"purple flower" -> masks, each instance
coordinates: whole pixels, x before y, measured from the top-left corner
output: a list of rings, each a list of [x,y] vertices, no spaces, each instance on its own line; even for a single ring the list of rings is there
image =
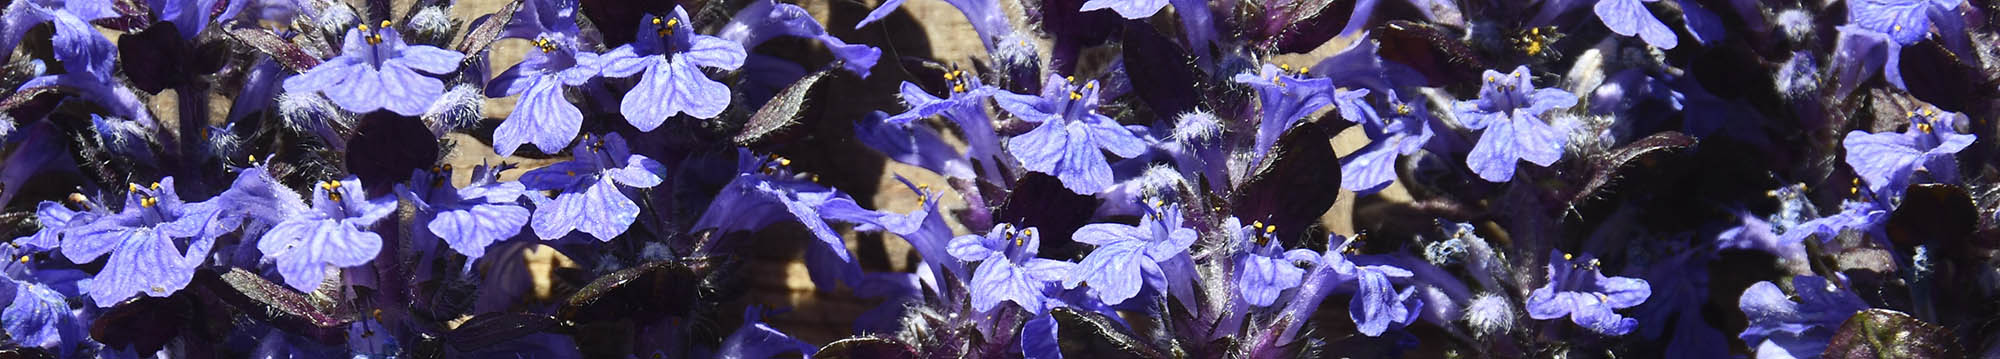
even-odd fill
[[[1850,24],[1859,28],[1886,34],[1898,45],[1905,46],[1917,43],[1930,33],[1935,23],[1938,30],[1947,33],[1964,31],[1962,21],[1952,18],[1961,16],[1955,11],[1965,0],[1853,0],[1847,2]]]
[[[183,40],[192,40],[209,24],[211,16],[218,0],[146,0],[149,7],[156,12],[156,17],[162,21],[173,23]]]
[[[1341,160],[1342,187],[1361,195],[1370,194],[1385,188],[1397,178],[1396,165],[1399,156],[1414,154],[1430,141],[1434,134],[1430,114],[1421,101],[1405,103],[1396,97],[1393,92],[1386,96],[1391,108],[1390,117],[1379,131],[1369,131],[1370,142]],[[1364,103],[1356,105],[1341,104],[1341,110],[1348,113],[1350,106],[1366,113],[1360,119],[1376,119],[1375,110]],[[1345,94],[1366,95],[1367,90],[1356,90]]]
[[[1651,46],[1670,50],[1678,45],[1678,39],[1674,31],[1651,13],[1642,2],[1656,2],[1660,0],[1599,0],[1594,6],[1593,10],[1606,27],[1621,36],[1638,36]]]
[[[1491,182],[1507,182],[1513,177],[1516,160],[1524,160],[1546,168],[1560,158],[1568,136],[1544,121],[1540,114],[1555,109],[1563,109],[1576,105],[1577,97],[1557,88],[1534,88],[1528,68],[1522,65],[1508,75],[1488,69],[1484,74],[1485,81],[1477,100],[1456,102],[1454,109],[1460,122],[1470,129],[1484,129],[1483,133],[1467,158],[1468,166],[1482,178]]]
[[[1073,263],[1036,257],[1040,245],[1039,234],[1033,227],[1018,230],[1012,225],[1003,223],[996,226],[985,235],[964,235],[951,240],[948,249],[951,256],[963,261],[979,264],[970,281],[971,303],[973,308],[981,312],[989,311],[1001,301],[1012,301],[1031,313],[1039,313],[1044,307],[1044,290],[1062,280],[1062,276],[1075,267]]]
[[[716,354],[717,358],[774,358],[782,354],[795,353],[803,357],[810,357],[817,351],[816,347],[792,337],[761,321],[761,308],[754,306],[746,309],[743,319],[743,326],[724,339]]]
[[[796,5],[766,0],[756,0],[739,10],[716,35],[721,38],[736,41],[745,49],[752,49],[773,38],[783,35],[815,39],[823,43],[842,64],[844,69],[866,78],[881,56],[881,50],[867,45],[849,44],[827,33],[821,25],[804,9]]]
[[[1832,215],[1811,220],[1786,230],[1782,235],[1781,243],[1794,244],[1801,243],[1808,236],[1814,236],[1823,243],[1832,241],[1846,230],[1859,230],[1867,233],[1874,238],[1886,239],[1883,225],[1888,221],[1890,207],[1879,196],[1874,199],[1854,200],[1843,201],[1841,212]]]
[[[643,155],[630,153],[625,140],[615,132],[594,139],[587,135],[572,148],[574,159],[533,170],[521,176],[520,181],[531,191],[555,191],[553,200],[537,195],[528,196],[537,203],[532,220],[533,231],[542,239],[559,238],[578,229],[602,241],[608,241],[623,233],[636,220],[640,210],[637,204],[623,192],[622,188],[651,188],[662,183],[665,170],[663,165]]]
[[[1002,157],[1002,151],[990,117],[986,113],[985,100],[1001,90],[994,87],[983,84],[978,75],[954,68],[942,76],[951,86],[949,95],[943,98],[936,97],[913,83],[903,82],[900,88],[900,96],[909,107],[908,111],[891,116],[884,121],[889,124],[904,125],[921,118],[940,115],[954,124],[963,132],[967,145],[965,157],[979,162],[978,174],[994,182],[1004,177],[1001,165],[1007,159]]]
[[[143,100],[119,79],[114,77],[117,47],[88,21],[117,16],[111,12],[110,3],[87,0],[65,1],[29,0],[12,2],[0,18],[0,25],[4,25],[5,37],[0,44],[10,53],[19,43],[24,33],[30,28],[51,21],[55,31],[52,41],[54,58],[60,62],[64,71],[59,74],[38,76],[18,86],[17,90],[45,87],[55,87],[102,106],[114,116],[128,118],[148,127],[155,125]],[[0,55],[1,61],[9,55]]]
[[[65,234],[61,248],[62,254],[74,263],[88,263],[109,253],[110,257],[92,281],[82,286],[99,307],[108,307],[134,295],[165,297],[183,288],[192,280],[194,270],[206,257],[215,236],[233,229],[235,223],[218,219],[219,209],[208,203],[184,203],[173,188],[174,180],[169,176],[150,186],[129,185],[126,206],[120,211],[76,228]],[[175,242],[188,238],[194,239],[184,254]]]
[[[843,283],[852,286],[861,279],[860,269],[847,250],[844,239],[833,228],[833,222],[856,223],[872,223],[881,215],[862,208],[845,193],[810,180],[810,175],[796,174],[789,169],[790,160],[776,156],[758,157],[739,147],[737,157],[737,175],[716,196],[690,230],[714,230],[720,235],[735,232],[757,230],[782,221],[798,221],[813,234],[819,245],[808,249],[807,264],[811,278],[819,289],[831,290]]]
[[[1254,222],[1248,226],[1242,226],[1239,219],[1231,217],[1225,221],[1223,229],[1234,231],[1234,237],[1242,242],[1245,250],[1236,255],[1234,261],[1239,275],[1237,289],[1247,303],[1258,307],[1271,306],[1284,291],[1299,286],[1302,282],[1305,271],[1294,263],[1309,263],[1318,260],[1317,254],[1305,249],[1294,249],[1286,252],[1279,242],[1273,238],[1276,226],[1266,226],[1259,222]]]
[[[1414,296],[1415,287],[1407,287],[1400,292],[1395,289],[1390,279],[1410,278],[1415,274],[1403,268],[1387,265],[1358,266],[1347,257],[1355,253],[1350,249],[1355,239],[1346,239],[1334,245],[1339,236],[1330,236],[1328,250],[1319,256],[1322,278],[1338,282],[1353,281],[1355,285],[1348,309],[1351,319],[1356,323],[1358,331],[1369,336],[1379,336],[1390,328],[1406,326],[1414,321],[1421,312],[1422,302]]]
[[[880,111],[875,111],[855,122],[855,139],[898,162],[920,167],[947,177],[963,179],[972,179],[977,177],[970,163],[935,130],[925,126],[906,123],[894,123],[884,122],[887,115]]]
[[[639,26],[637,41],[613,49],[600,59],[604,65],[603,76],[623,78],[644,72],[644,78],[621,100],[621,112],[631,124],[642,131],[652,131],[669,117],[682,113],[702,119],[717,117],[731,101],[729,89],[721,83],[708,78],[701,68],[706,67],[732,70],[742,65],[746,55],[743,47],[738,43],[711,36],[696,34],[684,9],[677,5],[671,17],[652,15]]]
[[[375,29],[364,24],[346,32],[341,54],[299,75],[285,79],[282,85],[286,92],[302,93],[319,92],[348,112],[365,113],[383,109],[405,116],[422,115],[434,101],[443,94],[443,81],[419,73],[444,74],[455,70],[466,55],[428,45],[407,45],[400,34],[385,20]]]
[[[1157,201],[1146,207],[1148,211],[1141,219],[1138,226],[1110,223],[1096,223],[1083,226],[1072,235],[1075,241],[1096,246],[1094,250],[1065,277],[1063,284],[1065,288],[1073,289],[1087,283],[1091,294],[1106,303],[1117,304],[1136,296],[1146,282],[1167,283],[1161,264],[1185,254],[1198,236],[1193,229],[1184,228],[1180,205],[1166,205]],[[1155,288],[1164,293],[1168,288]]]
[[[1958,133],[1952,122],[1963,117],[1959,113],[1941,112],[1927,106],[1921,110],[1908,113],[1910,125],[1901,133],[1870,133],[1858,130],[1849,132],[1842,143],[1847,152],[1845,159],[1859,177],[1867,182],[1869,191],[1894,197],[1909,184],[1911,175],[1918,170],[1925,170],[1933,180],[1948,183],[1956,183],[1958,178],[1955,154],[1975,142],[1975,135]]]
[[[61,354],[83,340],[86,334],[71,310],[67,301],[62,294],[44,284],[31,282],[12,282],[13,294],[9,303],[0,315],[0,322],[12,342],[25,346],[55,349]]]
[[[109,0],[24,0],[11,2],[0,16],[0,41],[0,48],[8,52],[0,55],[0,61],[7,60],[29,30],[42,23],[55,22],[56,35],[52,40],[58,59],[66,63],[73,61],[66,57],[88,49],[93,37],[102,38],[88,22],[118,16]],[[111,70],[107,67],[100,70]]]
[[[1035,129],[1008,140],[1011,151],[1027,170],[1053,175],[1062,181],[1066,187],[1079,194],[1095,194],[1109,187],[1113,181],[1111,169],[1099,149],[1127,158],[1141,154],[1146,148],[1145,143],[1111,118],[1096,113],[1100,88],[1095,80],[1078,87],[1069,79],[1051,73],[1046,80],[1040,96],[1024,95],[997,91],[996,99],[1002,108],[1025,121],[1039,124]]]
[[[262,235],[258,242],[258,248],[266,257],[276,261],[278,269],[286,284],[301,291],[311,292],[323,283],[328,266],[343,268],[363,265],[375,258],[382,248],[382,238],[368,229],[395,211],[397,203],[392,195],[368,199],[358,178],[350,176],[343,180],[322,182],[314,188],[311,198],[312,209],[280,222]]]
[[[1748,325],[1738,337],[1760,352],[1758,357],[1770,357],[1774,354],[1784,354],[1799,358],[1814,358],[1823,352],[1834,334],[1850,317],[1869,307],[1860,297],[1833,281],[1814,276],[1795,276],[1791,283],[1796,296],[1786,294],[1778,285],[1768,281],[1755,283],[1745,290],[1739,300],[1738,307],[1748,318]],[[1765,351],[1781,351],[1785,353],[1774,353]]]
[[[1569,316],[1576,324],[1600,334],[1616,336],[1630,332],[1638,324],[1635,319],[1623,317],[1612,310],[1638,306],[1652,294],[1646,280],[1626,277],[1606,277],[1599,270],[1599,261],[1588,256],[1576,257],[1566,253],[1552,252],[1551,257],[1561,253],[1562,260],[1551,258],[1549,265],[1549,283],[1530,292],[1526,305],[1531,319],[1546,320]]]
[[[1292,73],[1289,66],[1282,67],[1267,63],[1262,65],[1256,74],[1246,72],[1235,75],[1233,81],[1249,85],[1257,90],[1260,101],[1261,117],[1256,136],[1255,155],[1261,157],[1274,145],[1280,135],[1300,119],[1334,103],[1332,79],[1308,77],[1300,73]]]
[[[73,194],[62,203],[50,201],[43,201],[38,204],[35,221],[42,227],[32,235],[15,239],[13,243],[29,250],[37,252],[58,249],[63,235],[68,230],[92,223],[96,219],[110,214],[108,210],[81,194]],[[73,210],[68,206],[76,206],[82,210]]]
[[[1085,2],[1079,10],[1084,12],[1109,8],[1127,19],[1141,19],[1150,17],[1160,11],[1168,4],[1168,0],[1090,0]]]
[[[448,165],[434,172],[418,170],[413,172],[407,185],[399,184],[397,193],[412,202],[418,211],[417,223],[425,223],[429,234],[443,240],[453,249],[473,260],[480,258],[488,245],[515,236],[530,219],[530,211],[515,203],[526,190],[521,182],[496,182],[498,169],[481,166],[473,170],[471,184],[461,189],[451,184],[452,169]],[[434,242],[419,247],[427,250]]]
[[[584,114],[565,96],[565,89],[581,86],[599,75],[601,63],[598,55],[581,42],[580,33],[574,19],[575,3],[527,5],[538,2],[524,2],[523,12],[536,11],[516,16],[525,24],[520,31],[538,31],[531,35],[537,51],[529,51],[522,62],[506,70],[487,84],[486,95],[490,97],[521,95],[514,109],[495,131],[493,137],[495,151],[502,156],[511,156],[520,145],[531,142],[544,153],[554,153],[564,149],[580,130]]]

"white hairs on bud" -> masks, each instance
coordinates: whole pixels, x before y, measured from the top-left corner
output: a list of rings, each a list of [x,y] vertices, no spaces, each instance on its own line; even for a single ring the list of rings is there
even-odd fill
[[[409,19],[409,26],[414,32],[426,38],[443,38],[453,33],[454,24],[447,10],[440,6],[430,6],[420,10]]]
[[[1490,292],[1477,294],[1463,312],[1462,318],[1475,336],[1482,338],[1493,337],[1503,335],[1513,328],[1516,320],[1513,306],[1505,298]]]
[[[1173,140],[1184,143],[1205,143],[1219,138],[1223,131],[1221,121],[1211,113],[1204,111],[1198,111],[1183,114],[1176,120],[1176,124],[1171,135]]]
[[[475,124],[481,119],[485,97],[478,87],[468,84],[459,84],[440,96],[429,108],[422,117],[435,134],[440,135],[455,130],[471,126]]]
[[[355,127],[354,118],[341,111],[330,101],[315,93],[286,93],[278,96],[278,112],[283,124],[292,131],[317,135],[328,144],[338,149],[344,149],[344,134],[352,132]]]
[[[1793,57],[1783,63],[1777,71],[1773,74],[1775,83],[1780,93],[1790,100],[1812,99],[1820,91],[1818,72],[1819,66],[1813,54],[1806,51],[1800,51],[1795,53]]]
[[[331,3],[326,5],[317,19],[313,19],[315,23],[321,30],[339,33],[344,33],[347,28],[355,24],[359,18],[352,8],[344,4],[338,3]]]
[[[1177,170],[1170,166],[1162,164],[1151,166],[1137,178],[1132,180],[1137,186],[1143,198],[1178,198],[1182,188],[1189,188],[1186,178]]]
[[[1795,44],[1808,44],[1813,38],[1815,30],[1814,18],[1811,12],[1801,9],[1794,8],[1781,11],[1776,15],[1776,24],[1787,38]]]

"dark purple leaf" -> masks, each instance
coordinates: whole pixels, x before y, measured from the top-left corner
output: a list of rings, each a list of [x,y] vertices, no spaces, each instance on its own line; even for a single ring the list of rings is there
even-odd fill
[[[495,13],[483,16],[475,20],[463,39],[455,49],[461,53],[474,54],[484,52],[493,42],[497,41],[515,13],[521,8],[522,4],[521,0],[515,0],[508,3]]]
[[[1436,25],[1407,21],[1391,21],[1373,33],[1380,44],[1380,56],[1385,60],[1409,66],[1423,75],[1428,82],[1426,86],[1444,86],[1452,84],[1480,83],[1479,75],[1490,67],[1468,45]]]
[[[1122,39],[1125,68],[1134,89],[1138,96],[1149,105],[1158,119],[1171,122],[1181,114],[1195,110],[1198,98],[1193,58],[1175,42],[1163,36],[1149,24],[1138,21],[1127,21]]]
[[[1662,161],[1672,156],[1687,154],[1697,142],[1695,138],[1676,132],[1669,131],[1654,134],[1592,158],[1590,177],[1571,200],[1573,205],[1602,197],[1601,191],[1633,173],[1643,173],[1657,169]]]
[[[1231,201],[1233,214],[1244,221],[1259,221],[1278,227],[1276,235],[1290,247],[1297,246],[1301,234],[1332,206],[1339,193],[1341,173],[1338,159],[1329,142],[1330,136],[1317,125],[1302,122],[1287,130],[1254,172],[1252,176],[1237,188]]]
[[[148,93],[156,93],[164,89],[178,86],[188,77],[186,61],[193,60],[176,27],[173,23],[161,22],[136,33],[124,35],[118,38],[118,47],[120,61],[124,66],[124,72],[137,88]]]
[[[1896,311],[1878,308],[1860,312],[1847,320],[1835,334],[1822,356],[1826,358],[1965,358],[1965,352],[1960,346],[1955,335],[1947,328],[1926,322]]]
[[[1908,187],[1901,202],[1891,214],[1886,226],[1888,238],[1899,246],[1905,247],[1937,243],[1957,243],[1970,237],[1976,229],[1980,218],[1978,210],[1968,192],[1961,186],[1945,184],[1916,184]]]
[[[179,336],[183,325],[196,318],[191,317],[193,310],[191,303],[183,295],[165,297],[141,296],[116,305],[99,316],[92,324],[90,331],[91,337],[111,348],[130,348],[142,356],[149,356],[165,347],[167,343]]]
[[[529,335],[558,328],[560,323],[555,318],[545,315],[525,313],[485,313],[472,318],[444,335],[445,340],[456,350],[464,352],[475,352]]]
[[[742,132],[735,136],[734,140],[739,146],[754,147],[765,144],[786,142],[798,135],[792,131],[818,117],[818,111],[811,101],[825,96],[814,96],[825,92],[820,85],[822,80],[830,76],[832,70],[821,70],[799,80],[781,91],[752,115]]]
[[[244,269],[232,269],[219,275],[207,271],[197,272],[196,284],[204,292],[250,317],[291,333],[308,337],[329,345],[345,343],[348,326],[359,314],[346,312],[341,308],[322,308],[314,304],[304,295],[282,284],[274,283]]]
[[[1034,227],[1043,234],[1041,255],[1053,258],[1068,258],[1082,254],[1080,245],[1069,238],[1074,231],[1088,223],[1096,202],[1092,196],[1077,194],[1063,186],[1058,178],[1041,173],[1029,172],[1014,184],[1012,191],[1006,195],[1005,201],[994,214],[993,221],[997,223],[1009,223],[1021,228]]]
[[[1050,314],[1055,320],[1060,335],[1059,344],[1064,357],[1086,358],[1169,358],[1138,337],[1122,324],[1095,312],[1080,311],[1067,307],[1052,309]]]
[[[322,62],[320,58],[310,53],[298,44],[284,39],[267,29],[251,27],[229,30],[230,37],[244,43],[271,57],[286,68],[295,72],[302,72],[316,66]]]
[[[598,278],[569,297],[556,316],[562,320],[580,323],[629,319],[641,323],[648,323],[669,315],[682,316],[696,301],[701,280],[691,268],[674,262],[653,262],[605,275]]]
[[[440,156],[438,139],[422,121],[412,118],[400,116],[388,111],[378,111],[363,116],[357,129],[357,133],[348,140],[346,158],[350,159],[346,164],[348,172],[360,178],[370,196],[388,195],[394,184],[407,180],[413,170],[433,168]]]
[[[1949,50],[1942,42],[1935,39],[1928,39],[1902,48],[1900,61],[1901,75],[1911,95],[1946,111],[1959,112],[1976,111],[1982,106],[1986,106],[1995,95],[1992,77],[1980,69],[1970,65],[1958,55]]]
[[[1266,14],[1263,26],[1265,33],[1265,46],[1270,46],[1282,53],[1301,53],[1308,52],[1336,36],[1345,28],[1357,0],[1303,0],[1289,3],[1293,5],[1266,10],[1276,14]]]
[[[902,342],[887,338],[867,337],[858,337],[839,340],[829,344],[819,349],[814,358],[888,359],[911,359],[920,357],[916,349]]]

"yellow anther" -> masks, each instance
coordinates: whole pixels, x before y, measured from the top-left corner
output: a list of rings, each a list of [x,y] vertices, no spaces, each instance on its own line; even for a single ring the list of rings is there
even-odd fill
[[[19,263],[25,264],[29,262],[30,258],[29,256],[22,256],[18,259]]]
[[[1091,83],[1086,83],[1083,88],[1087,90],[1092,89],[1096,86],[1096,82],[1089,82]]]
[[[1066,82],[1070,83],[1074,83],[1075,81],[1074,76],[1066,76],[1065,79]]]
[[[1566,253],[1563,256],[1564,260],[1573,260],[1574,256],[1572,254]]]
[[[661,25],[662,23],[662,18],[656,16],[651,19],[651,23],[654,25]]]
[[[788,166],[790,165],[792,161],[790,159],[786,158],[779,158],[777,161],[780,166]]]
[[[956,73],[954,72],[946,72],[943,74],[943,78],[947,80],[955,80],[955,77]]]
[[[247,158],[248,162],[253,163],[257,162],[257,157],[253,154],[249,155],[247,155]]]
[[[1069,94],[1070,100],[1076,101],[1074,100],[1079,100],[1083,97],[1080,93],[1073,91]]]
[[[327,197],[331,200],[337,202],[342,200],[342,195],[338,192],[327,192]]]
[[[672,27],[678,25],[678,18],[668,18],[665,23],[664,26]]]
[[[1601,266],[1601,262],[1597,259],[1596,258],[1592,258],[1589,262],[1589,267],[1593,268],[1593,269],[1597,268]]]
[[[386,29],[387,28],[391,27],[392,23],[388,20],[383,20],[379,23],[379,27]]]
[[[145,208],[151,208],[157,206],[159,199],[152,197],[147,197],[140,200],[140,205]]]
[[[71,193],[67,198],[67,200],[73,203],[80,204],[87,204],[88,199],[83,194],[79,193]]]
[[[1933,131],[1933,127],[1928,123],[1918,123],[1917,126],[1919,130],[1925,133],[1930,133]]]
[[[810,181],[814,182],[816,183],[820,181],[819,176],[820,175],[815,174],[811,174],[810,177]]]
[[[445,164],[441,166],[443,172],[450,172],[454,170],[454,167],[450,164]]]
[[[954,93],[963,93],[968,91],[965,84],[961,83],[956,83],[952,89]]]
[[[156,191],[161,189],[161,184],[158,182],[154,182],[149,186],[150,188],[151,189]]]
[[[1412,111],[1411,107],[1406,104],[1397,104],[1395,110],[1400,115],[1409,115]]]
[[[1935,110],[1932,108],[1927,108],[1929,107],[1925,108],[1924,107],[1922,114],[1927,117],[1930,117],[1935,115]]]
[[[1291,71],[1291,67],[1287,64],[1280,64],[1279,66],[1282,71],[1289,72]]]
[[[1013,237],[1013,241],[1015,246],[1023,246],[1025,243],[1024,237],[1018,236],[1011,236]]]
[[[362,32],[370,32],[371,28],[367,25],[365,24],[361,24],[357,26],[357,29]]]
[[[1028,229],[1022,230],[1021,232],[1024,236],[1028,236],[1033,235],[1034,231],[1033,227]]]
[[[1257,229],[1261,229],[1265,227],[1263,223],[1260,221],[1254,221],[1251,225],[1252,228]]]
[[[128,192],[135,192],[140,191],[140,187],[136,184],[132,183],[128,183]]]
[[[1268,226],[1264,227],[1264,231],[1267,235],[1276,233],[1275,232],[1276,228],[1277,227],[1274,225]]]

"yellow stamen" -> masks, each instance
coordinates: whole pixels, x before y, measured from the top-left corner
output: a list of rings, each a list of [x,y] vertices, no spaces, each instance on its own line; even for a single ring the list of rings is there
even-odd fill
[[[388,20],[382,20],[379,24],[380,27],[385,29],[390,27],[392,23]]]
[[[157,191],[161,189],[161,185],[159,182],[155,182],[150,185],[150,189]]]
[[[1409,115],[1413,110],[1406,104],[1397,104],[1395,109],[1399,115]]]
[[[780,166],[789,166],[792,161],[790,159],[786,158],[779,158],[777,161]]]
[[[666,26],[670,27],[677,26],[678,24],[678,18],[671,18],[666,20],[665,25]]]
[[[1080,93],[1073,91],[1072,91],[1069,96],[1071,100],[1076,101],[1074,100],[1079,100],[1083,97]]]
[[[1564,260],[1573,260],[1574,256],[1572,254],[1566,253],[1563,256]]]
[[[1075,81],[1074,76],[1066,76],[1064,80],[1068,83],[1074,83]]]
[[[128,192],[135,192],[140,191],[140,187],[136,184],[130,183],[128,183]]]
[[[368,25],[364,24],[357,25],[357,29],[362,32],[367,32],[371,31],[371,29]]]

